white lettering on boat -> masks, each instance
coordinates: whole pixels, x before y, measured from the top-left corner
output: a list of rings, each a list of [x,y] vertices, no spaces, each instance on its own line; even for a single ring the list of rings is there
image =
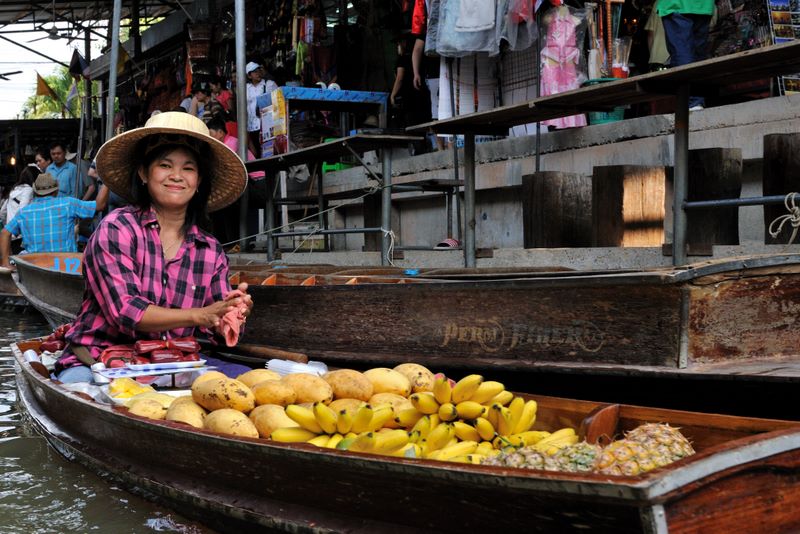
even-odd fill
[[[522,347],[534,347],[541,349],[567,347],[593,353],[599,351],[605,345],[605,335],[592,321],[576,320],[565,326],[557,326],[540,324],[534,325],[518,323],[513,323],[505,327],[495,319],[479,320],[477,324],[460,324],[453,322],[444,325],[442,347],[459,344],[476,344],[489,353],[512,350]]]

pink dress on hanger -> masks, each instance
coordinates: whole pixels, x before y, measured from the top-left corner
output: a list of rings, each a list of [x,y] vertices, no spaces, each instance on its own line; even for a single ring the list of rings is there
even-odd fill
[[[545,96],[555,94],[579,88],[579,81],[577,68],[580,58],[580,51],[577,45],[576,29],[580,19],[571,15],[566,5],[556,9],[547,26],[547,32],[544,46],[541,51],[541,86],[540,95]],[[543,121],[542,124],[561,128],[585,126],[586,122],[585,115],[580,114],[567,117]]]

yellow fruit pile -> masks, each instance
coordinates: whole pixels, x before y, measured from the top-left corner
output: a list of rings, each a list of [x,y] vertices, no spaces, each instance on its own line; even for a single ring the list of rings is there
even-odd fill
[[[142,397],[149,409],[130,410],[146,417],[182,422],[195,427],[238,436],[259,437],[287,443],[307,442],[322,447],[369,453],[450,461],[477,463],[507,447],[534,446],[543,453],[551,454],[579,440],[573,428],[565,428],[552,433],[533,429],[536,420],[537,402],[513,395],[499,382],[485,380],[475,373],[455,382],[418,364],[406,363],[393,368],[374,368],[364,372],[347,369],[332,371],[322,377],[306,374],[294,374],[283,377],[264,369],[253,370],[232,380],[217,372],[204,373],[192,384],[192,395],[172,401]]]

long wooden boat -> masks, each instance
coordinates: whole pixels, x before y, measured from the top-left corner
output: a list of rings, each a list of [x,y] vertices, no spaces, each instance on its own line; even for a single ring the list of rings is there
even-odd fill
[[[555,472],[399,458],[317,448],[308,444],[284,444],[261,439],[239,438],[195,429],[176,423],[145,419],[129,414],[125,408],[98,404],[39,374],[22,356],[23,350],[39,346],[34,340],[13,345],[18,370],[19,398],[38,429],[61,454],[86,466],[110,480],[225,532],[257,532],[281,530],[300,532],[498,532],[517,530],[536,532],[643,532],[654,533],[709,532],[786,532],[800,530],[800,425],[792,422],[695,413],[620,405],[617,417],[606,419],[604,433],[616,435],[646,422],[670,423],[691,440],[697,454],[637,477]],[[605,406],[596,403],[539,396],[537,427],[546,430],[568,425],[577,427]]]

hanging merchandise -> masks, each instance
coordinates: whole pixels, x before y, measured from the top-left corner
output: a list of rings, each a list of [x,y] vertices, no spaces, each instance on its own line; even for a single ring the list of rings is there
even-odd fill
[[[425,53],[429,56],[437,56],[438,35],[440,24],[441,4],[441,0],[430,0],[427,6],[427,18],[425,28]],[[417,0],[421,1],[425,0]]]
[[[473,56],[451,59],[442,57],[440,64],[438,118],[440,120],[452,117],[451,104],[451,86],[453,91],[453,99],[456,115],[460,115],[493,109],[497,104],[497,80],[495,75],[497,59],[484,54],[478,54]],[[452,84],[449,76],[450,70],[447,65],[448,61],[452,62]]]
[[[485,0],[441,0],[440,15],[436,46],[436,51],[440,56],[449,57],[462,57],[477,52],[486,52],[492,55],[497,55],[500,51],[495,29],[497,13],[494,0],[488,0],[493,9],[488,9],[485,4]],[[469,7],[462,10],[462,4]],[[472,5],[479,3],[479,6]]]
[[[538,31],[535,19],[532,0],[500,0],[498,7],[499,12],[496,41],[507,41],[509,50],[515,51],[524,50],[533,45],[538,37]]]
[[[580,47],[583,42],[586,25],[585,11],[571,8],[565,5],[549,10],[543,18],[543,40],[540,59],[541,63],[541,74],[540,95],[545,96],[555,94],[579,88],[582,82],[586,79],[584,62]],[[581,114],[542,122],[543,124],[560,128],[582,126],[586,125],[585,115]]]

